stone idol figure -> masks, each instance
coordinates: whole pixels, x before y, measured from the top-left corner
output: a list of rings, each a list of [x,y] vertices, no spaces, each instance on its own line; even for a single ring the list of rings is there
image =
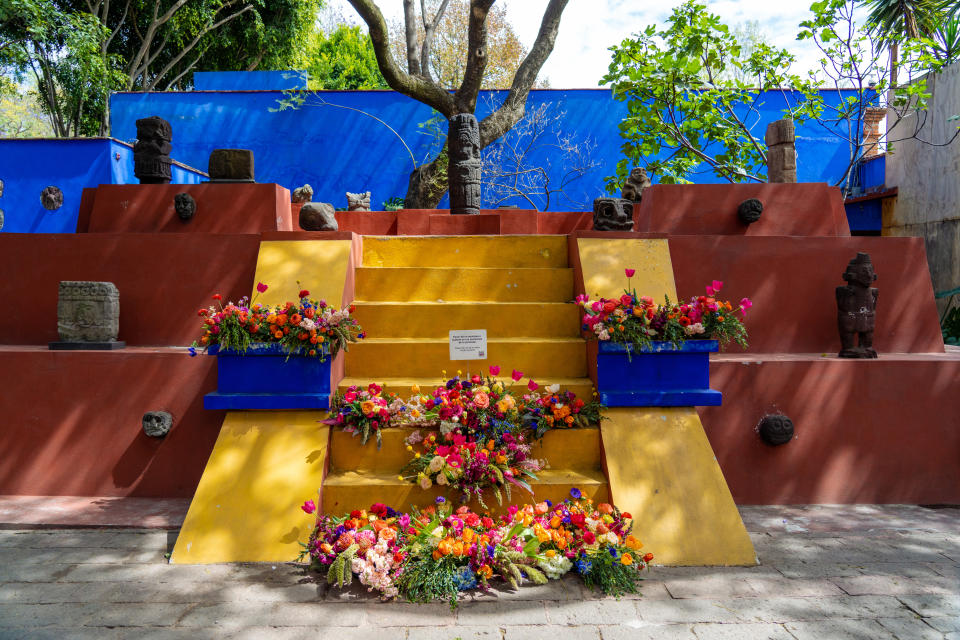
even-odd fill
[[[855,258],[851,260],[842,278],[849,284],[835,288],[838,308],[838,324],[842,348],[838,355],[844,358],[877,358],[877,354],[872,345],[875,322],[875,311],[879,290],[870,286],[877,278],[870,257],[867,253],[858,252]],[[858,337],[858,345],[853,346]]]
[[[479,214],[481,203],[481,166],[479,128],[477,118],[472,114],[457,114],[450,119],[448,132],[449,150],[448,178],[451,214]]]
[[[153,116],[136,121],[137,140],[134,146],[134,172],[141,184],[169,184],[171,180],[171,159],[169,155],[171,150],[172,130],[170,123],[159,117]]]

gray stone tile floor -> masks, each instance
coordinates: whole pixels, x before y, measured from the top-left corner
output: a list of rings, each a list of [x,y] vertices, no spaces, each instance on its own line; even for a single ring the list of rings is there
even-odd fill
[[[574,576],[542,586],[468,597],[455,612],[443,604],[421,605],[380,601],[360,588],[336,592],[295,564],[169,565],[164,557],[175,541],[176,531],[116,529],[0,529],[0,638],[191,639],[201,638],[348,640],[447,640],[480,638],[494,640],[703,640],[960,639],[960,509],[894,505],[743,507],[742,512],[761,564],[748,568],[698,567],[655,567],[650,571],[639,595],[616,600],[585,590]]]

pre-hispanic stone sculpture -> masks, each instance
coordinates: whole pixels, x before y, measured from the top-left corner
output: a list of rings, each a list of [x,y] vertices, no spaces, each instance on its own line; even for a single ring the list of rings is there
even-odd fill
[[[142,421],[142,427],[145,434],[150,437],[159,438],[166,436],[172,427],[173,417],[169,412],[163,411],[151,411],[143,414]]]
[[[208,173],[211,182],[233,182],[254,183],[254,154],[252,150],[244,149],[216,149],[211,152],[208,161]]]
[[[737,213],[739,220],[743,223],[748,225],[758,221],[763,211],[763,204],[759,199],[751,198],[740,203]]]
[[[41,193],[41,202],[43,207],[48,210],[53,211],[59,209],[63,204],[64,197],[61,189],[52,185],[44,188]]]
[[[141,184],[168,184],[171,179],[171,159],[169,155],[171,150],[172,130],[170,123],[159,117],[154,116],[136,120],[137,140],[134,146],[134,174],[139,180]]]
[[[794,122],[790,118],[769,123],[765,135],[765,142],[767,146],[768,183],[797,183],[797,172]]]
[[[346,192],[346,196],[348,204],[348,211],[370,211],[371,191],[360,193],[356,193]]]
[[[77,281],[61,281],[59,285],[58,312],[58,331],[61,342],[49,345],[53,349],[101,348],[108,349],[123,347],[124,343],[117,341],[119,329],[119,292],[115,285],[109,282]]]
[[[448,131],[448,151],[449,155],[448,178],[451,214],[479,214],[481,205],[481,171],[480,142],[478,122],[474,114],[456,114],[449,120]]]
[[[758,432],[762,440],[767,444],[771,446],[777,446],[785,444],[789,442],[793,439],[795,431],[794,423],[788,416],[781,414],[768,414],[763,417],[757,427]]]
[[[641,201],[643,191],[648,187],[653,185],[644,168],[640,167],[634,167],[631,171],[623,186],[621,194],[622,198],[636,203]]]
[[[310,231],[338,231],[338,223],[336,219],[334,207],[329,203],[307,202],[301,208],[299,214],[299,225],[303,230]]]
[[[195,215],[197,206],[195,201],[191,195],[187,193],[177,193],[174,198],[174,204],[175,210],[179,218],[185,222],[190,220]]]
[[[858,252],[856,257],[852,259],[842,277],[848,284],[836,288],[836,296],[838,308],[838,324],[842,348],[838,355],[845,358],[877,358],[877,354],[872,345],[875,322],[875,312],[879,289],[869,287],[877,278],[870,257],[867,253]]]
[[[304,184],[304,185],[293,190],[291,199],[292,203],[305,203],[311,201],[313,194],[313,188],[308,184]]]
[[[593,229],[599,231],[631,231],[633,227],[633,204],[630,200],[608,197],[602,197],[594,200],[593,207]]]

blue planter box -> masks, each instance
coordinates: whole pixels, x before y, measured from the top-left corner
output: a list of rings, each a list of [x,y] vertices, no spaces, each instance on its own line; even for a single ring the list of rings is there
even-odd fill
[[[718,351],[718,342],[714,340],[688,340],[677,349],[669,342],[654,342],[647,348],[639,352],[631,351],[629,361],[626,349],[623,345],[607,342],[599,342],[597,374],[597,386],[601,402],[608,407],[671,406],[720,406],[722,394],[709,388],[709,353]]]
[[[220,349],[215,345],[206,350],[208,354],[217,356],[218,390],[204,396],[205,409],[223,409],[234,410],[243,409],[262,410],[285,409],[328,409],[331,389],[331,359],[328,355],[324,363],[315,357],[290,355],[277,344],[256,344],[244,353]]]

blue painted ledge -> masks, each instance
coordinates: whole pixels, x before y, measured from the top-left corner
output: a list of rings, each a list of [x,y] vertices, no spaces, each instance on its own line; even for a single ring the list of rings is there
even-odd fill
[[[207,350],[207,354],[217,356],[217,391],[204,395],[204,405],[205,409],[248,410],[305,409],[329,409],[330,390],[331,360],[329,353],[323,363],[316,357],[290,354],[277,344],[255,344],[246,352],[220,350],[216,344]]]
[[[670,342],[655,342],[640,351],[630,351],[629,359],[626,346],[607,342],[600,342],[598,346],[597,386],[600,402],[609,407],[676,406],[720,406],[723,394],[710,388],[709,377],[709,353],[718,351],[719,346],[717,340],[688,340],[677,348]]]

